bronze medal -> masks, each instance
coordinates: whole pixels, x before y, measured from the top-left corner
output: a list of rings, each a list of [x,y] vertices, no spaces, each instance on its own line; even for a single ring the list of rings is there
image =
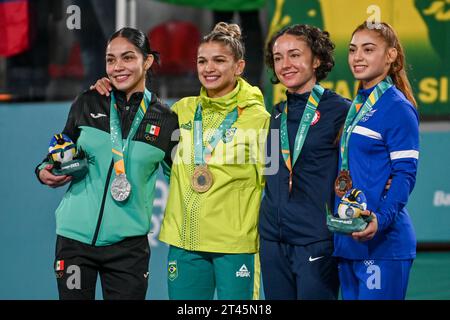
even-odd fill
[[[200,166],[196,166],[192,177],[191,184],[193,190],[199,193],[203,193],[209,190],[211,187],[213,183],[213,176],[211,172],[206,165],[198,165]]]
[[[338,176],[335,181],[335,192],[338,197],[341,198],[345,195],[346,192],[352,188],[352,180],[349,174],[349,170],[341,170]]]

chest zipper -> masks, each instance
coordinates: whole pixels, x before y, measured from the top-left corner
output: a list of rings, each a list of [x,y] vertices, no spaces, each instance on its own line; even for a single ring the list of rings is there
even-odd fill
[[[96,243],[102,220],[106,199],[107,193],[108,195],[109,184],[111,177],[114,162],[112,160],[109,168],[106,180],[103,194],[102,201],[99,213],[96,227],[91,245],[95,247]]]

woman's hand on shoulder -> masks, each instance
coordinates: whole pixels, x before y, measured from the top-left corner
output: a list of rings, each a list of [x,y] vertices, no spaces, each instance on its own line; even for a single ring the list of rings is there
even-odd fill
[[[72,180],[72,176],[65,175],[57,176],[52,173],[51,170],[54,166],[51,164],[49,164],[39,172],[39,178],[42,182],[50,187],[55,188],[62,186],[66,184]]]
[[[111,83],[109,79],[105,77],[99,79],[94,85],[90,86],[90,90],[94,90],[95,89],[99,94],[109,96],[109,93],[112,89]]]

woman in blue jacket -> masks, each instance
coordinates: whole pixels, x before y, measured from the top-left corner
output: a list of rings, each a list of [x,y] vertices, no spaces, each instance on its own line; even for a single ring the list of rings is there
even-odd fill
[[[405,299],[410,269],[416,254],[416,240],[413,227],[405,206],[415,183],[419,152],[419,123],[415,100],[405,70],[405,56],[397,35],[391,26],[385,23],[371,24],[366,22],[357,27],[353,33],[349,48],[348,62],[354,77],[360,81],[358,94],[353,102],[346,119],[341,140],[339,180],[343,180],[364,192],[367,199],[367,209],[363,214],[372,215],[373,219],[363,231],[349,235],[335,234],[335,255],[339,259],[339,274],[343,299]],[[338,189],[340,184],[336,183],[336,194],[342,196],[346,188]],[[389,178],[393,179],[390,188],[385,191],[385,186]]]

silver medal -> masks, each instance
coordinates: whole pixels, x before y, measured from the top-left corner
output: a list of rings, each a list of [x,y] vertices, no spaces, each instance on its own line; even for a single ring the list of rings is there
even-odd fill
[[[119,175],[115,177],[111,185],[111,194],[114,200],[121,202],[126,200],[129,196],[131,192],[131,186],[128,180],[127,179],[125,174],[119,174]]]

